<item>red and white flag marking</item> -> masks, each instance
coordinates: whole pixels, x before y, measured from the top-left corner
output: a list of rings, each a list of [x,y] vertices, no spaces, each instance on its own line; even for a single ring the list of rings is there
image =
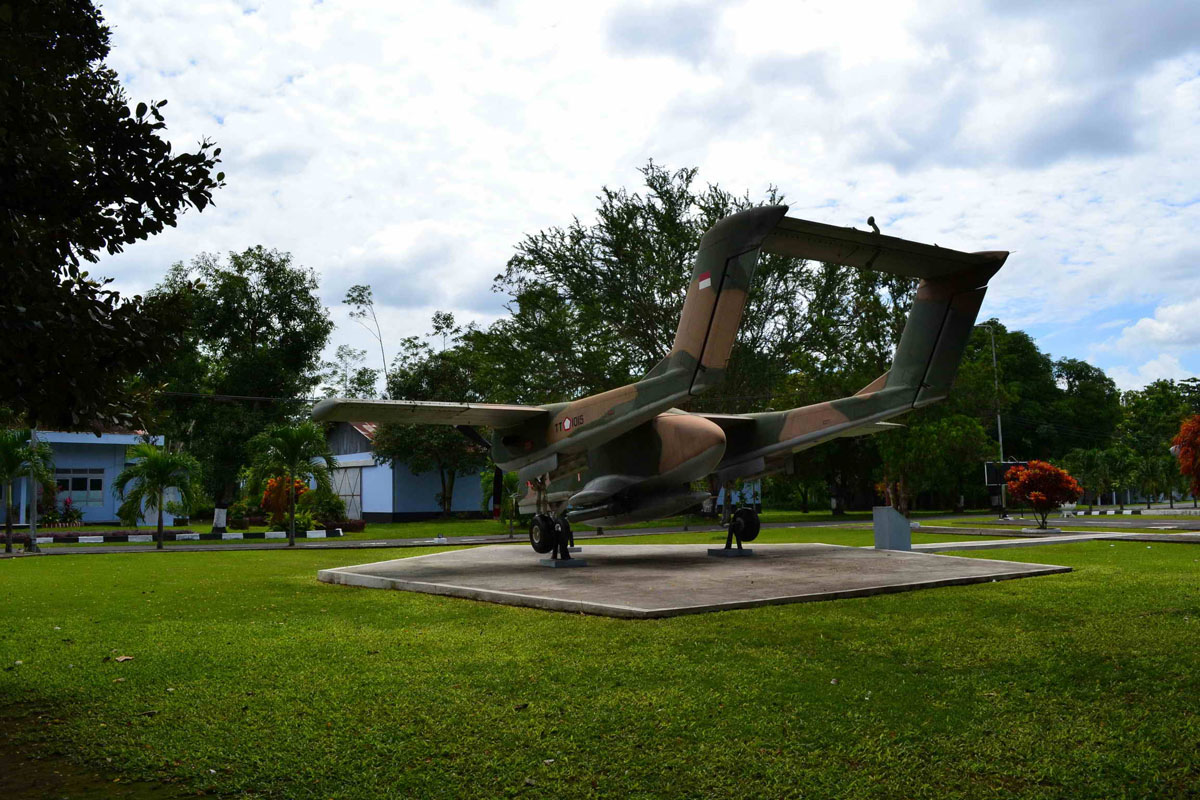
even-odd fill
[[[707,271],[698,275],[699,281],[699,289],[706,289],[711,287],[711,273]]]

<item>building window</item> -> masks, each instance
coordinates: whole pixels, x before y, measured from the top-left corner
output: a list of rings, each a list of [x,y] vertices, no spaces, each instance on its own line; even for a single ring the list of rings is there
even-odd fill
[[[69,498],[74,507],[93,507],[103,505],[103,468],[58,468],[55,470],[57,489],[57,499],[59,503]]]

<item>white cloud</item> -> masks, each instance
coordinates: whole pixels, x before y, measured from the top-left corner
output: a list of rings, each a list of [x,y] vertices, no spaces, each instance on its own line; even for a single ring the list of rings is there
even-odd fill
[[[1118,366],[1107,369],[1107,373],[1122,390],[1138,389],[1155,380],[1164,379],[1178,380],[1184,378],[1192,377],[1195,373],[1184,368],[1176,355],[1162,354],[1133,368],[1126,366]]]
[[[1200,296],[1180,302],[1164,304],[1155,309],[1153,317],[1144,317],[1123,329],[1115,345],[1118,350],[1140,350],[1150,348],[1158,350],[1167,349],[1177,351],[1183,349],[1200,350]]]
[[[222,145],[228,184],[211,210],[183,215],[179,227],[104,260],[96,272],[114,276],[122,289],[145,290],[173,261],[261,244],[282,249],[320,273],[326,303],[336,307],[349,284],[369,281],[385,307],[388,338],[423,332],[435,307],[485,322],[501,312],[502,299],[486,292],[523,234],[589,214],[601,185],[636,185],[636,168],[651,157],[669,166],[699,165],[701,179],[738,192],[779,185],[799,216],[859,227],[873,214],[888,233],[961,248],[1015,250],[989,292],[983,313],[1051,334],[1098,312],[1119,316],[1128,303],[1160,305],[1200,295],[1200,158],[1200,35],[1195,2],[1064,4],[897,1],[865,7],[841,3],[637,4],[325,2],[308,5],[272,0],[252,10],[232,1],[109,0],[102,9],[114,31],[111,63],[136,99],[168,98],[168,132],[178,150],[207,135]],[[1147,342],[1181,326],[1156,314],[1121,333]],[[1083,355],[1106,339],[1102,326],[1092,326],[1055,355]],[[341,318],[335,340],[365,345]]]

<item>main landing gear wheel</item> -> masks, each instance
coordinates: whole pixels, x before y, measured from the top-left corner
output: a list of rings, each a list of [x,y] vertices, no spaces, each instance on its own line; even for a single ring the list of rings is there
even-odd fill
[[[734,514],[730,526],[730,530],[739,541],[751,542],[756,539],[760,531],[760,522],[757,514],[752,508],[739,508]]]
[[[530,543],[535,552],[542,554],[550,553],[555,548],[557,541],[557,532],[554,520],[548,514],[535,514],[531,523],[529,535]]]

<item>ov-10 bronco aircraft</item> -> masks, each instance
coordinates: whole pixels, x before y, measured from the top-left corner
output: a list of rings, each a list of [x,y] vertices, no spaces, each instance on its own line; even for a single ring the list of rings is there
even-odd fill
[[[785,205],[748,209],[719,220],[702,238],[672,350],[638,382],[576,400],[537,406],[393,400],[329,399],[312,408],[313,420],[454,425],[471,438],[486,443],[475,426],[490,427],[492,460],[503,470],[516,470],[529,491],[519,503],[521,512],[534,512],[529,535],[533,550],[567,559],[572,522],[609,526],[670,516],[709,498],[710,492],[691,490],[691,482],[715,478],[717,486],[786,470],[797,452],[836,438],[871,434],[893,426],[884,421],[947,397],[990,279],[1002,267],[1009,253],[1000,251],[967,253],[882,235],[787,217]],[[761,251],[921,279],[890,370],[854,395],[790,410],[742,414],[711,414],[680,409],[722,381]],[[752,508],[739,508],[729,524],[739,543],[756,538],[760,523]]]

